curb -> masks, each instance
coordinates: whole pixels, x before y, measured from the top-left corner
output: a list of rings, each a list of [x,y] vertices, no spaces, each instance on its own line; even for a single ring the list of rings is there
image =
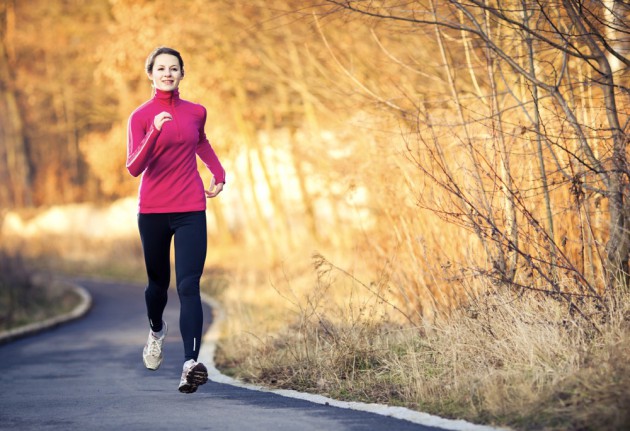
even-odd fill
[[[77,319],[84,316],[91,309],[92,303],[92,298],[88,291],[80,285],[72,283],[68,283],[70,287],[80,298],[80,303],[74,309],[67,313],[44,320],[40,322],[36,322],[11,329],[6,331],[0,332],[0,345],[2,345],[18,339],[33,335]]]
[[[401,407],[395,407],[379,404],[340,401],[320,395],[299,392],[294,390],[271,389],[261,386],[244,383],[228,376],[223,375],[216,367],[214,360],[216,349],[216,345],[220,337],[220,328],[225,318],[225,313],[218,302],[206,294],[202,292],[201,297],[213,310],[213,322],[208,331],[204,334],[198,360],[207,366],[209,379],[217,383],[226,384],[245,389],[274,394],[290,398],[299,399],[323,405],[372,413],[404,420],[421,425],[456,431],[507,431],[509,428],[499,428],[475,424],[462,420],[447,419]],[[78,319],[88,313],[92,305],[92,298],[86,289],[76,283],[69,283],[71,288],[81,297],[80,303],[71,311],[62,315],[0,333],[0,345],[48,330],[65,323]]]
[[[209,379],[215,382],[266,393],[271,393],[290,398],[299,399],[323,405],[372,413],[395,418],[430,427],[437,427],[444,430],[461,431],[508,431],[510,428],[500,428],[475,424],[462,420],[448,419],[402,407],[395,407],[381,404],[341,401],[320,395],[300,392],[294,390],[272,389],[257,385],[244,383],[231,377],[224,375],[217,369],[214,361],[217,343],[220,337],[220,328],[225,318],[225,313],[220,304],[215,300],[202,292],[200,297],[212,308],[213,316],[213,323],[203,337],[198,360],[206,365]]]

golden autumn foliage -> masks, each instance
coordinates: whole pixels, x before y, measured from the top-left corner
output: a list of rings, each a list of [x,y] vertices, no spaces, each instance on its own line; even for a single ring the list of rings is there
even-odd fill
[[[593,22],[571,2],[550,2],[529,8],[503,8],[498,4],[414,2],[351,2],[183,1],[179,2],[114,0],[53,2],[2,2],[3,75],[5,136],[0,171],[8,186],[0,197],[3,207],[108,201],[133,195],[137,184],[124,170],[126,120],[133,109],[152,95],[142,64],[148,52],[157,45],[176,46],[184,55],[186,76],[181,85],[182,97],[204,104],[210,113],[206,130],[228,171],[228,194],[209,207],[222,237],[261,247],[268,263],[278,263],[299,244],[314,249],[360,249],[368,266],[389,268],[385,280],[406,294],[399,298],[410,313],[421,315],[459,303],[462,289],[474,294],[477,276],[515,287],[560,293],[596,297],[625,271],[629,247],[624,239],[627,180],[619,150],[627,142],[628,105],[625,27],[627,8],[613,1],[594,2],[587,11],[599,20]],[[589,26],[601,39],[588,38],[579,26]],[[608,77],[594,62],[616,67]],[[558,15],[544,15],[556,6]]]
[[[138,184],[125,170],[126,122],[132,110],[152,95],[143,67],[147,54],[158,45],[170,45],[183,53],[186,75],[180,86],[181,96],[208,108],[207,134],[228,172],[226,190],[209,204],[210,261],[231,273],[233,289],[216,291],[234,314],[222,358],[227,367],[232,361],[264,382],[304,380],[325,391],[339,389],[337,364],[354,376],[343,349],[352,345],[368,358],[374,343],[387,352],[365,387],[376,384],[393,363],[416,380],[384,383],[421,402],[452,390],[429,371],[443,372],[456,390],[456,408],[471,404],[468,417],[501,417],[518,398],[509,394],[535,394],[521,402],[535,418],[541,397],[555,397],[555,386],[563,377],[578,393],[593,357],[605,364],[628,350],[600,348],[625,343],[627,317],[617,298],[626,298],[630,241],[630,169],[626,158],[630,125],[630,7],[623,0],[467,1],[130,0],[0,1],[0,213],[72,203],[72,215],[51,209],[26,222],[11,212],[3,224],[24,231],[32,242],[39,232],[53,232],[56,245],[65,239],[47,225],[63,219],[76,233],[91,230],[94,236],[69,247],[75,257],[86,244],[106,251],[110,213],[128,212]],[[295,344],[242,342],[251,328],[296,339]],[[277,303],[277,293],[298,310],[288,316]],[[299,371],[313,348],[321,353],[306,371]],[[547,337],[557,340],[558,349],[544,352]],[[616,385],[613,399],[625,400],[628,396]],[[460,354],[471,367],[456,370]],[[475,348],[488,352],[477,365]],[[421,355],[427,368],[417,368],[415,355]],[[443,327],[449,317],[463,326]],[[90,219],[98,221],[99,229],[85,228]],[[116,201],[109,209],[89,207]],[[449,344],[450,336],[459,340],[461,349]],[[287,351],[297,360],[286,365]],[[508,374],[525,369],[517,380]],[[523,334],[509,338],[513,327]],[[521,393],[509,385],[520,381]]]

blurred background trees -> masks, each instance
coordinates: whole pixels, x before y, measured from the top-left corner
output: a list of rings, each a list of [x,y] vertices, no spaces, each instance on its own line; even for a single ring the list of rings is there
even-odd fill
[[[155,45],[173,46],[184,55],[186,76],[180,87],[183,97],[208,107],[207,132],[229,173],[226,193],[210,204],[217,241],[233,242],[253,251],[274,266],[297,250],[308,253],[317,248],[343,260],[354,254],[375,289],[387,289],[418,318],[461,302],[485,283],[556,294],[576,307],[574,298],[599,297],[605,288],[627,278],[630,211],[627,167],[629,12],[625,1],[444,1],[357,1],[97,0],[33,1],[5,0],[0,1],[0,181],[0,207],[15,208],[78,202],[104,203],[134,195],[137,184],[124,170],[126,122],[130,112],[152,94],[142,65]]]

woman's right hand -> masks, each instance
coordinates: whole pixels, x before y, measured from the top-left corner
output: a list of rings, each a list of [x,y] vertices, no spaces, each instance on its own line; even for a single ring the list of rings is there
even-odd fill
[[[157,130],[161,130],[162,127],[165,122],[170,121],[172,120],[172,116],[169,112],[163,111],[155,116],[154,119],[154,125]]]

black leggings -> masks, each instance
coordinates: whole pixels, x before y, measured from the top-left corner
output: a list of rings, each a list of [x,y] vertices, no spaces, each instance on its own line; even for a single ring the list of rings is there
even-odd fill
[[[175,263],[177,290],[180,301],[179,327],[183,341],[186,360],[198,358],[203,322],[203,316],[199,285],[205,262],[207,248],[206,217],[204,210],[195,212],[138,214],[138,224],[143,248],[148,280],[148,284],[145,290],[145,297],[149,321],[152,331],[159,332],[162,328],[162,318],[168,297],[167,292],[170,281],[170,248],[172,237],[175,236]]]

